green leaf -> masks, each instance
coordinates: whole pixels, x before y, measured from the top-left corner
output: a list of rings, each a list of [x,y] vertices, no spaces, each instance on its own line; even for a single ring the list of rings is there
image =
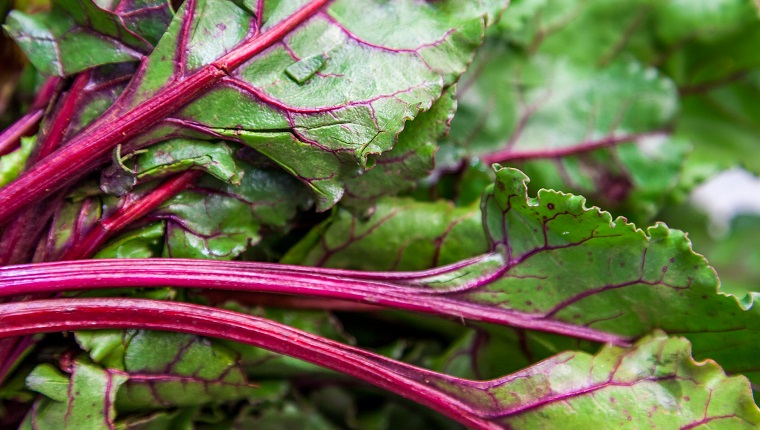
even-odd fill
[[[114,163],[103,171],[101,175],[101,187],[106,193],[118,195],[126,194],[137,184],[164,177],[174,173],[195,169],[201,170],[222,181],[236,184],[240,184],[243,173],[234,160],[233,149],[225,143],[220,141],[214,142],[192,139],[178,138],[169,140],[129,154],[121,154],[119,150],[114,152]]]
[[[112,428],[115,416],[114,401],[117,392],[129,377],[122,372],[102,369],[85,359],[80,358],[71,362],[67,370],[71,375],[66,376],[48,364],[39,365],[27,376],[27,387],[46,396],[38,400],[21,429],[75,429],[79,430]]]
[[[67,76],[99,65],[139,60],[144,54],[149,53],[164,31],[172,15],[169,2],[165,0],[126,0],[107,8],[92,0],[54,0],[52,11],[38,14],[26,14],[16,10],[9,15],[4,27],[26,53],[29,59],[40,72],[50,75]]]
[[[688,158],[686,166],[687,176],[683,181],[690,183],[701,181],[724,169],[739,165],[756,174],[760,174],[760,161],[755,157],[744,156],[755,151],[757,147],[757,137],[760,132],[760,110],[755,102],[760,93],[760,72],[752,71],[738,80],[713,88],[707,87],[704,92],[697,92],[683,96],[683,110],[678,119],[677,132],[694,143],[694,153]]]
[[[288,175],[278,169],[256,168],[239,160],[235,166],[240,172],[240,185],[230,184],[209,178],[199,183],[197,189],[182,192],[162,205],[152,216],[166,220],[166,238],[164,256],[193,258],[232,259],[260,240],[260,226],[265,226],[286,230],[298,209],[304,209],[312,204],[304,187]]]
[[[482,230],[479,211],[474,205],[467,207],[455,207],[447,202],[419,202],[409,199],[384,198],[378,201],[371,216],[363,221],[347,210],[340,210],[324,225],[317,227],[314,234],[309,235],[282,259],[285,263],[367,270],[418,270],[451,263],[477,255],[485,251],[487,246]]]
[[[22,138],[20,147],[14,151],[0,157],[0,187],[14,180],[21,172],[25,165],[26,161],[35,145],[36,138],[33,137],[29,138]]]
[[[239,366],[237,354],[218,342],[184,334],[146,331],[105,331],[101,332],[76,332],[77,340],[82,348],[88,351],[92,358],[108,368],[128,375],[129,380],[118,393],[116,404],[119,411],[152,410],[180,406],[202,405],[209,403],[219,403],[255,395],[255,387],[248,382],[245,374]]]
[[[286,403],[277,409],[271,408],[265,410],[262,414],[250,415],[242,415],[237,419],[233,428],[242,430],[245,429],[272,430],[335,430],[339,429],[315,411],[303,408],[291,403]]]
[[[356,177],[346,182],[346,193],[342,203],[346,206],[353,206],[359,208],[366,208],[374,203],[376,199],[384,195],[394,195],[413,187],[417,181],[425,177],[433,170],[435,154],[439,140],[447,133],[456,108],[456,103],[454,87],[450,87],[433,105],[431,109],[418,115],[414,120],[407,123],[398,138],[398,143],[389,151],[375,157],[375,166]]]
[[[633,61],[618,61],[602,69],[572,63],[566,57],[526,56],[507,48],[499,41],[492,41],[484,50],[462,85],[465,90],[459,94],[459,113],[453,120],[450,139],[442,145],[438,160],[444,166],[455,166],[461,158],[477,156],[489,164],[495,162],[520,167],[534,177],[540,186],[582,193],[596,203],[617,209],[628,209],[625,213],[645,220],[655,214],[669,193],[676,188],[688,143],[670,138],[667,130],[677,111],[678,99],[675,85],[655,70]]]
[[[168,129],[207,133],[244,143],[273,160],[313,189],[319,210],[326,210],[342,197],[345,183],[376,162],[373,157],[392,148],[407,121],[430,108],[446,86],[451,85],[464,70],[482,39],[485,24],[505,2],[494,1],[476,3],[449,1],[434,3],[402,1],[382,4],[368,1],[336,1],[272,47],[233,72],[219,84],[173,115],[171,122],[140,138],[164,135]],[[233,2],[215,0],[185,3],[145,66],[144,73],[137,76],[134,95],[119,107],[123,111],[158,93],[167,83],[212,62],[244,40],[251,33],[251,11]],[[294,11],[295,4],[274,2],[264,7],[263,27],[269,28]],[[321,58],[326,62],[317,69],[311,65],[295,80],[287,74],[308,58]],[[179,39],[185,28],[188,33],[186,39]],[[176,49],[185,40],[187,49]],[[404,31],[386,31],[390,28],[404,28]]]
[[[156,222],[144,227],[130,231],[119,236],[110,241],[99,251],[95,254],[93,258],[149,258],[159,256],[165,234],[165,228],[164,223]]]
[[[671,334],[682,334],[692,341],[696,358],[714,358],[731,373],[743,373],[753,379],[759,377],[750,358],[756,346],[753,334],[760,320],[757,308],[747,304],[741,307],[736,297],[719,294],[717,276],[704,258],[693,252],[685,234],[658,224],[643,231],[621,218],[613,220],[610,214],[596,208],[586,209],[582,197],[541,189],[537,198],[528,198],[525,174],[513,169],[501,168],[496,171],[497,183],[486,192],[483,202],[484,220],[497,261],[485,261],[467,269],[423,281],[443,294],[451,294],[476,302],[535,314],[538,318],[561,321],[630,336],[641,336],[658,327]]]
[[[508,428],[556,428],[571,429],[594,428],[695,428],[702,425],[712,428],[754,428],[760,424],[760,411],[754,403],[748,381],[742,376],[729,377],[713,362],[695,362],[690,355],[689,343],[683,339],[668,338],[660,333],[645,338],[629,349],[606,346],[595,357],[585,353],[566,352],[505,378],[484,382],[489,388],[482,392],[460,386],[453,381],[430,381],[433,385],[466,398],[474,405],[493,412],[496,416],[495,421]]]

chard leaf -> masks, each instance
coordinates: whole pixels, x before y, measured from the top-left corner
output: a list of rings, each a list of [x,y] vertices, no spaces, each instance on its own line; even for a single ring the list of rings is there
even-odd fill
[[[408,190],[433,170],[435,154],[439,139],[447,133],[456,108],[454,87],[450,87],[433,105],[429,111],[423,112],[405,125],[393,149],[375,157],[375,166],[355,178],[349,180],[346,184],[346,195],[342,201],[343,205],[365,208],[374,203],[377,198],[384,195],[391,195]]]
[[[129,191],[136,183],[141,183],[191,169],[199,169],[222,181],[239,185],[243,174],[235,162],[232,148],[223,142],[214,142],[177,138],[151,146],[147,149],[135,152],[133,157],[126,154],[111,166],[103,171],[101,175],[101,189],[110,194],[122,195]],[[115,158],[123,155],[115,154]],[[128,158],[133,159],[124,161]]]
[[[371,216],[364,221],[345,209],[337,211],[332,218],[309,234],[283,258],[283,263],[365,270],[419,270],[452,263],[479,255],[489,249],[483,232],[480,213],[474,205],[467,207],[455,207],[447,202],[419,202],[409,199],[385,198],[378,201]]]
[[[690,356],[689,343],[683,339],[670,339],[661,334],[644,338],[631,349],[605,347],[594,357],[583,353],[566,352],[501,380],[494,380],[488,390],[476,400],[477,404],[503,418],[499,420],[507,428],[540,428],[560,424],[564,428],[582,428],[599,426],[630,428],[655,427],[694,428],[702,425],[719,426],[726,428],[754,428],[760,418],[745,378],[728,377],[714,362],[695,362]],[[452,384],[451,390],[461,389]]]
[[[259,240],[259,224],[251,215],[250,207],[244,202],[221,194],[192,191],[186,191],[173,198],[152,215],[157,218],[166,219],[167,238],[164,257],[173,257],[223,259],[233,259],[249,246]]]
[[[757,136],[760,131],[760,113],[755,101],[760,93],[760,72],[753,71],[732,82],[714,87],[708,86],[698,91],[683,96],[683,109],[677,123],[677,132],[694,143],[694,153],[687,161],[687,171],[689,175],[684,182],[691,183],[701,181],[722,170],[738,165],[756,174],[760,174],[760,161],[755,157],[747,157],[743,155],[755,151],[757,147]]]
[[[260,226],[265,226],[285,230],[298,209],[304,209],[310,205],[310,199],[304,187],[287,174],[276,169],[260,169],[239,161],[235,165],[239,172],[240,185],[229,184],[210,178],[199,183],[196,189],[183,192],[168,201],[150,216],[166,220],[166,238],[164,256],[221,259],[232,259],[260,240]]]
[[[474,49],[479,45],[483,30],[482,11],[457,4],[449,15],[444,7],[400,2],[380,6],[370,2],[334,2],[323,12],[316,13],[312,19],[271,48],[233,72],[212,90],[177,113],[173,125],[185,125],[242,142],[271,158],[310,186],[317,193],[319,208],[328,208],[343,195],[343,182],[358,174],[357,168],[374,165],[367,157],[391,149],[406,120],[431,107],[432,102],[440,96],[444,85],[449,84],[463,71]],[[243,40],[250,30],[251,13],[230,2],[204,0],[186,5],[167,34],[178,38],[182,28],[190,27],[187,55],[176,57],[175,46],[183,41],[169,37],[163,39],[150,59],[137,93],[141,98],[155,94],[162,82],[210,63]],[[305,82],[289,78],[287,71],[313,55],[326,55],[325,64]],[[368,16],[378,17],[386,16],[398,25],[419,29],[390,33],[384,32],[363,18]],[[274,6],[262,25],[266,28],[288,13],[291,6]],[[389,64],[395,64],[390,74],[381,79],[363,70],[388,70]],[[221,37],[208,40],[204,29],[216,29]],[[178,62],[179,71],[167,68],[168,61]],[[399,34],[416,34],[413,40]],[[358,62],[367,68],[360,70],[354,67]]]
[[[85,358],[79,358],[72,361],[67,371],[71,375],[64,375],[49,364],[38,365],[27,377],[27,387],[46,396],[37,401],[21,428],[26,429],[75,429],[79,430],[113,428],[115,416],[114,401],[118,390],[127,381],[128,376],[122,372],[100,368]]]
[[[185,1],[151,55],[144,60],[125,94],[86,132],[72,139],[59,153],[0,191],[0,219],[18,210],[26,204],[11,196],[16,192],[29,193],[25,180],[35,183],[33,194],[47,195],[86,172],[116,146],[127,142],[138,147],[187,133],[221,137],[248,145],[273,160],[313,189],[319,210],[327,209],[341,198],[346,181],[374,163],[373,156],[391,149],[406,122],[429,108],[465,69],[482,40],[484,29],[506,2],[494,0],[478,3],[457,1],[422,3],[404,0],[383,4],[371,2],[313,0],[306,4],[262,3],[263,12],[257,16],[237,2],[221,0]],[[324,67],[303,85],[291,80],[284,71],[295,62],[323,52],[329,57]],[[391,28],[404,28],[404,31],[386,31]]]
[[[687,189],[720,170],[740,163],[757,172],[754,161],[740,155],[754,149],[752,137],[757,133],[751,103],[736,101],[737,97],[750,99],[756,91],[754,71],[760,64],[760,54],[755,47],[760,43],[760,21],[750,2],[739,0],[718,0],[710,2],[658,1],[645,0],[625,1],[588,0],[581,2],[562,0],[516,1],[499,27],[503,30],[496,39],[506,40],[534,56],[569,59],[573,64],[588,66],[594,64],[604,67],[617,61],[632,57],[642,63],[656,66],[679,87],[683,110],[678,116],[676,134],[694,146],[694,155],[686,157],[685,176],[681,185]],[[539,178],[553,172],[548,165],[533,170],[529,165],[519,165],[543,186],[570,189],[598,200],[592,193],[578,185],[577,175],[563,163],[577,184],[569,187],[558,178],[544,181]],[[660,169],[661,184],[672,184],[676,171]],[[646,187],[654,194],[668,191]],[[598,23],[616,22],[615,28]],[[554,175],[558,176],[560,169],[554,167]],[[629,215],[638,210],[630,207]],[[670,155],[674,161],[681,155]],[[635,175],[638,168],[629,170]],[[609,202],[599,201],[609,207]],[[655,159],[663,160],[655,153]]]
[[[90,355],[94,360],[112,371],[118,371],[128,376],[128,381],[119,391],[115,401],[119,411],[149,410],[181,406],[189,406],[223,402],[255,395],[255,387],[248,382],[244,372],[237,363],[237,354],[215,341],[210,341],[191,335],[142,331],[107,331],[103,332],[77,332],[77,341]]]
[[[274,409],[268,409],[261,414],[253,415],[245,415],[238,417],[233,428],[242,430],[243,429],[278,430],[283,429],[324,430],[336,430],[340,427],[335,426],[317,412],[312,410],[305,410],[292,403],[286,403],[276,410]]]
[[[39,71],[47,75],[68,76],[96,66],[113,63],[135,61],[151,51],[165,30],[172,16],[170,5],[167,0],[125,0],[108,5],[92,0],[54,0],[52,11],[30,15],[16,10],[9,14],[5,28],[24,51],[29,59]]]
[[[740,304],[736,297],[719,294],[717,276],[704,258],[694,253],[684,233],[659,224],[642,231],[620,218],[613,220],[610,214],[594,208],[586,209],[582,197],[546,190],[539,191],[537,198],[528,198],[525,174],[513,169],[502,168],[497,171],[497,183],[487,191],[483,202],[484,220],[493,248],[503,257],[503,265],[490,275],[483,275],[483,269],[472,271],[476,280],[439,278],[440,284],[425,282],[443,293],[497,306],[534,313],[544,319],[561,321],[625,335],[640,336],[656,328],[688,337],[693,344],[696,358],[714,358],[731,373],[743,373],[754,380],[759,377],[751,363],[739,357],[756,347],[754,335],[760,316],[751,302]]]
[[[573,64],[566,57],[530,56],[506,48],[503,42],[496,40],[486,46],[462,86],[465,90],[459,94],[459,113],[453,121],[450,139],[441,149],[439,160],[444,166],[457,164],[463,156],[477,156],[487,163],[497,162],[519,167],[531,175],[540,186],[582,193],[605,207],[620,208],[641,220],[651,217],[676,185],[688,144],[684,141],[670,138],[666,129],[677,113],[678,99],[674,83],[653,69],[631,61],[618,61],[602,69]]]
[[[144,227],[123,234],[117,237],[108,243],[98,252],[92,258],[147,258],[156,257],[160,255],[159,251],[163,245],[163,241],[165,234],[165,228],[164,223],[156,222]]]

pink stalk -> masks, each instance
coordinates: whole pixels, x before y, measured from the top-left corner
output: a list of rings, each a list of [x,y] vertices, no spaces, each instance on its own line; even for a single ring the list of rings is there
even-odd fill
[[[153,211],[165,202],[190,186],[202,172],[198,171],[186,171],[167,180],[156,188],[149,191],[146,195],[140,196],[126,203],[114,213],[107,217],[102,219],[80,240],[70,246],[61,256],[59,260],[72,260],[89,258],[114,234]]]
[[[0,225],[6,223],[13,214],[61,188],[74,182],[104,160],[105,156],[117,145],[125,143],[200,96],[238,67],[256,55],[280,40],[326,5],[331,0],[313,0],[264,33],[257,33],[230,52],[184,79],[176,79],[158,94],[135,107],[114,117],[112,121],[103,121],[79,134],[66,145],[48,156],[17,179],[0,190]],[[145,62],[138,75],[144,70]]]
[[[55,95],[57,88],[61,82],[61,78],[57,77],[51,77],[41,86],[40,90],[30,108],[30,111],[1,133],[0,134],[0,156],[4,155],[16,149],[19,144],[20,138],[26,136],[34,134],[37,127],[45,112],[46,108]]]
[[[132,223],[154,210],[170,198],[190,186],[201,173],[200,171],[188,171],[171,178],[146,195],[127,203],[117,211],[99,222],[83,239],[78,241],[65,251],[59,260],[67,260],[91,257],[105,242],[112,235]],[[4,381],[14,365],[33,343],[30,337],[24,338],[9,338],[0,340],[0,384]],[[41,295],[45,298],[53,296],[55,292],[51,291]]]
[[[566,147],[556,148],[550,148],[531,150],[516,150],[513,148],[508,148],[481,156],[481,160],[487,164],[540,159],[555,158],[571,156],[593,151],[599,149],[610,147],[624,143],[637,141],[644,138],[662,136],[667,134],[662,131],[655,131],[653,132],[641,133],[618,136],[609,136],[601,139],[588,141]]]
[[[25,263],[30,261],[32,254],[57,206],[57,202],[48,199],[31,206],[22,211],[6,228],[0,236],[0,265]],[[60,99],[60,105],[49,120],[51,124],[40,131],[35,149],[26,161],[26,168],[30,167],[55,150],[61,143],[75,113],[80,93],[89,80],[91,72],[85,71],[77,76],[69,89]]]
[[[120,287],[133,288],[165,286],[180,288],[198,288],[255,292],[264,292],[337,299],[404,310],[485,322],[559,334],[599,342],[627,345],[629,340],[614,334],[550,319],[537,315],[469,301],[428,287],[386,281],[358,279],[330,274],[331,270],[312,268],[290,271],[285,267],[269,270],[256,263],[212,261],[191,259],[117,259],[113,260],[92,260],[0,267],[0,296],[8,296]]]
[[[464,386],[471,390],[482,390],[485,394],[496,381],[474,381],[461,379],[419,368],[353,347],[320,337],[262,318],[214,308],[179,302],[168,302],[134,299],[59,299],[0,305],[0,337],[4,337],[62,331],[106,329],[143,329],[179,332],[240,342],[297,358],[359,379],[429,407],[472,429],[483,430],[504,429],[493,420],[491,411],[481,411],[477,405],[469,402],[467,396],[457,397],[438,385]]]

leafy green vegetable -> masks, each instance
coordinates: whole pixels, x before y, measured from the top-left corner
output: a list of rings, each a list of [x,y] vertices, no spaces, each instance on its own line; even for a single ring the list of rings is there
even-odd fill
[[[0,58],[10,66],[0,78],[0,140],[0,428],[223,429],[250,428],[474,429],[537,428],[756,428],[760,417],[750,389],[758,384],[758,329],[755,215],[737,218],[725,238],[711,236],[706,218],[688,204],[689,192],[700,182],[731,166],[760,173],[757,160],[760,16],[753,0],[512,0],[441,1],[390,0],[28,0],[0,6],[5,18]]]

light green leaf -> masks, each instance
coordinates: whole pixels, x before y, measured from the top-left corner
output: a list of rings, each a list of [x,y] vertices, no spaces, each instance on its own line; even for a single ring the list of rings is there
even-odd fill
[[[22,429],[44,429],[98,430],[106,428],[112,428],[115,417],[114,400],[119,389],[127,380],[128,376],[122,372],[102,369],[85,359],[80,358],[71,362],[68,371],[71,375],[66,376],[50,365],[43,364],[34,369],[27,378],[28,388],[47,396],[39,399],[22,425]]]

